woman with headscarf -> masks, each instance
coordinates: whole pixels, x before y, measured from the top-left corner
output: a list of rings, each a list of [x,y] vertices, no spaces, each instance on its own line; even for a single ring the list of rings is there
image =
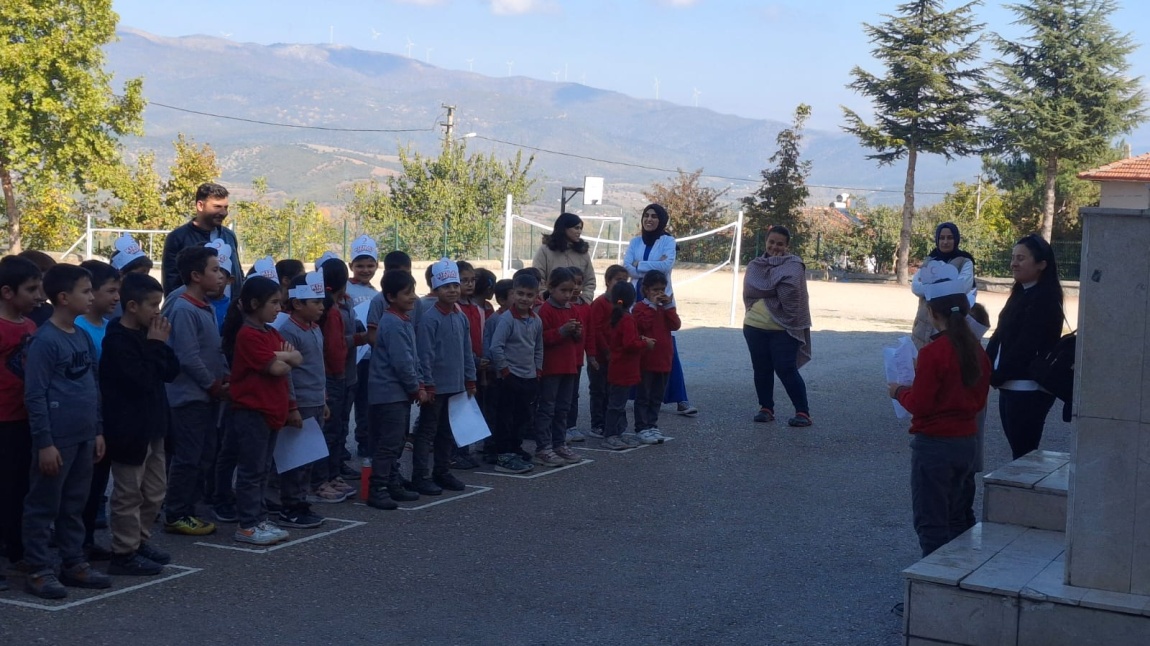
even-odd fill
[[[961,237],[958,227],[953,222],[944,222],[937,226],[935,232],[935,248],[928,256],[927,261],[940,261],[953,265],[959,272],[959,278],[968,292],[975,288],[974,259],[969,253],[959,248]],[[919,304],[912,331],[912,339],[916,348],[920,349],[930,342],[932,336],[936,331],[931,321],[924,294],[924,286],[920,279],[920,272],[916,272],[911,284],[912,292],[919,297]]]
[[[743,298],[746,309],[743,331],[752,362],[755,386],[760,408],[754,418],[755,422],[769,422],[775,420],[774,389],[774,374],[778,375],[795,409],[795,414],[787,423],[794,427],[807,427],[812,425],[805,383],[798,370],[811,359],[810,315],[805,263],[789,251],[790,231],[782,226],[773,226],[768,231],[765,253],[748,264],[745,275]]]
[[[589,305],[595,297],[596,278],[588,243],[582,239],[583,221],[575,214],[563,213],[556,220],[552,233],[543,235],[542,242],[533,259],[532,266],[542,270],[545,283],[555,268],[578,267],[583,273],[583,282],[582,291],[578,298]]]
[[[673,297],[671,274],[676,259],[677,245],[675,238],[666,231],[670,216],[661,204],[651,203],[644,208],[641,217],[641,234],[630,241],[624,257],[624,265],[635,286],[637,293],[642,295],[641,282],[646,273],[653,270],[662,272],[667,278],[667,295]],[[691,417],[698,415],[698,410],[690,404],[687,395],[684,375],[677,351],[677,341],[672,333],[673,350],[672,369],[663,403],[676,403],[676,413]]]

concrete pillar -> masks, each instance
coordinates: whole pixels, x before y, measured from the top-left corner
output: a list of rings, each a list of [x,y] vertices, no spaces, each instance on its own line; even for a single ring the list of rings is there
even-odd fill
[[[1082,251],[1075,389],[1076,417],[1071,462],[1067,529],[1066,580],[1069,585],[1150,596],[1150,210],[1081,208],[1084,232]]]

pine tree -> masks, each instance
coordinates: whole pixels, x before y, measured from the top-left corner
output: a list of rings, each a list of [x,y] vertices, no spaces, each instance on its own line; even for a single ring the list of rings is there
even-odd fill
[[[1142,79],[1126,77],[1129,66],[1125,57],[1136,48],[1128,34],[1120,34],[1107,21],[1117,5],[1111,0],[1032,0],[1027,4],[1010,5],[1020,24],[1029,30],[1024,40],[1012,41],[997,36],[993,39],[1000,58],[991,65],[993,79],[985,87],[992,104],[988,116],[993,128],[995,148],[1005,155],[1028,155],[1041,169],[1044,185],[1041,234],[1051,240],[1056,206],[1056,187],[1061,160],[1084,160],[1105,152],[1116,136],[1129,132],[1145,119]]]
[[[979,54],[978,33],[983,26],[974,20],[973,8],[979,2],[972,2],[944,12],[942,0],[916,0],[897,6],[898,16],[885,15],[886,21],[879,25],[863,24],[874,48],[872,53],[886,67],[886,76],[878,77],[856,67],[851,72],[854,80],[848,87],[872,99],[877,123],[869,125],[855,112],[844,107],[845,131],[857,136],[863,146],[877,151],[867,157],[885,165],[906,158],[907,164],[901,227],[896,265],[897,280],[904,285],[908,280],[909,254],[915,209],[915,171],[919,153],[938,154],[949,159],[978,152],[981,139],[977,122],[981,100],[975,89],[984,72],[974,64]]]
[[[743,198],[747,225],[746,230],[761,233],[771,226],[780,225],[787,227],[795,238],[803,239],[805,224],[801,218],[801,210],[810,194],[805,182],[811,171],[811,161],[800,161],[803,128],[811,113],[810,105],[801,104],[796,108],[792,126],[780,131],[776,138],[777,150],[768,160],[772,167],[761,171],[762,185],[753,195]]]
[[[88,168],[116,157],[119,152],[118,136],[139,131],[143,104],[141,79],[127,80],[120,96],[113,94],[110,75],[103,70],[104,57],[103,46],[114,39],[118,17],[111,9],[111,0],[3,0],[0,4],[0,178],[7,216],[9,251],[16,252],[22,248],[21,213],[17,196],[22,185],[42,186],[48,178],[68,179],[77,186],[85,186]]]

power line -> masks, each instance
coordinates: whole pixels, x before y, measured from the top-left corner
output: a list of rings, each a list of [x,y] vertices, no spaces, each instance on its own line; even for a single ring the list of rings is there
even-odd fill
[[[149,101],[148,105],[161,107],[182,112],[215,118],[276,127],[337,132],[382,133],[426,132],[434,129],[435,125],[425,128],[395,129],[340,128],[336,127],[314,126],[272,122],[218,114],[200,111]]]

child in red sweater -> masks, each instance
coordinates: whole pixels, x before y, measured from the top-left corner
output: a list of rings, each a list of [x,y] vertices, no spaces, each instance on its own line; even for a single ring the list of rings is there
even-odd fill
[[[597,353],[596,338],[592,331],[591,320],[591,304],[583,302],[581,298],[573,298],[571,305],[585,333],[579,339],[579,351],[577,357],[577,370],[572,387],[571,401],[566,420],[566,442],[583,442],[588,435],[578,428],[578,413],[580,384],[584,363],[584,357],[593,362]],[[577,295],[581,293],[584,277],[582,270],[576,267],[572,266],[567,268],[572,274],[575,280],[575,289],[573,293]]]
[[[673,350],[672,332],[680,329],[681,323],[672,297],[666,294],[667,282],[666,275],[656,269],[646,272],[641,282],[641,287],[644,298],[632,310],[639,334],[655,340],[654,348],[641,355],[641,380],[636,391],[634,408],[635,428],[639,441],[645,444],[662,444],[666,438],[658,428],[658,416],[672,368]]]
[[[588,368],[590,403],[590,418],[591,428],[588,433],[591,437],[602,439],[607,405],[607,373],[609,361],[608,337],[611,329],[610,321],[613,304],[610,295],[615,284],[629,280],[626,269],[620,265],[611,265],[606,270],[604,277],[605,293],[596,298],[590,305],[590,335],[595,337],[595,354],[588,354]]]
[[[622,281],[613,286],[610,295],[613,307],[610,319],[610,331],[608,341],[610,355],[607,378],[608,386],[607,406],[602,446],[607,449],[622,450],[639,446],[641,442],[636,434],[624,432],[627,425],[625,407],[631,388],[641,383],[641,355],[655,346],[655,339],[640,336],[634,317],[628,312],[634,303],[636,293],[630,282]]]
[[[912,455],[911,468],[912,502],[915,528],[924,557],[972,527],[963,500],[964,484],[974,471],[977,445],[977,415],[985,407],[990,383],[991,365],[986,353],[966,322],[969,303],[955,271],[954,279],[925,286],[928,309],[934,328],[941,331],[919,352],[913,386],[889,384],[890,395],[914,415],[910,430]]]
[[[566,423],[572,389],[578,370],[578,355],[582,348],[583,326],[570,304],[575,290],[574,276],[567,268],[561,267],[553,270],[548,280],[549,296],[537,312],[543,326],[544,360],[540,381],[536,419],[536,451],[534,462],[544,466],[557,467],[580,463],[583,459],[566,445]]]

